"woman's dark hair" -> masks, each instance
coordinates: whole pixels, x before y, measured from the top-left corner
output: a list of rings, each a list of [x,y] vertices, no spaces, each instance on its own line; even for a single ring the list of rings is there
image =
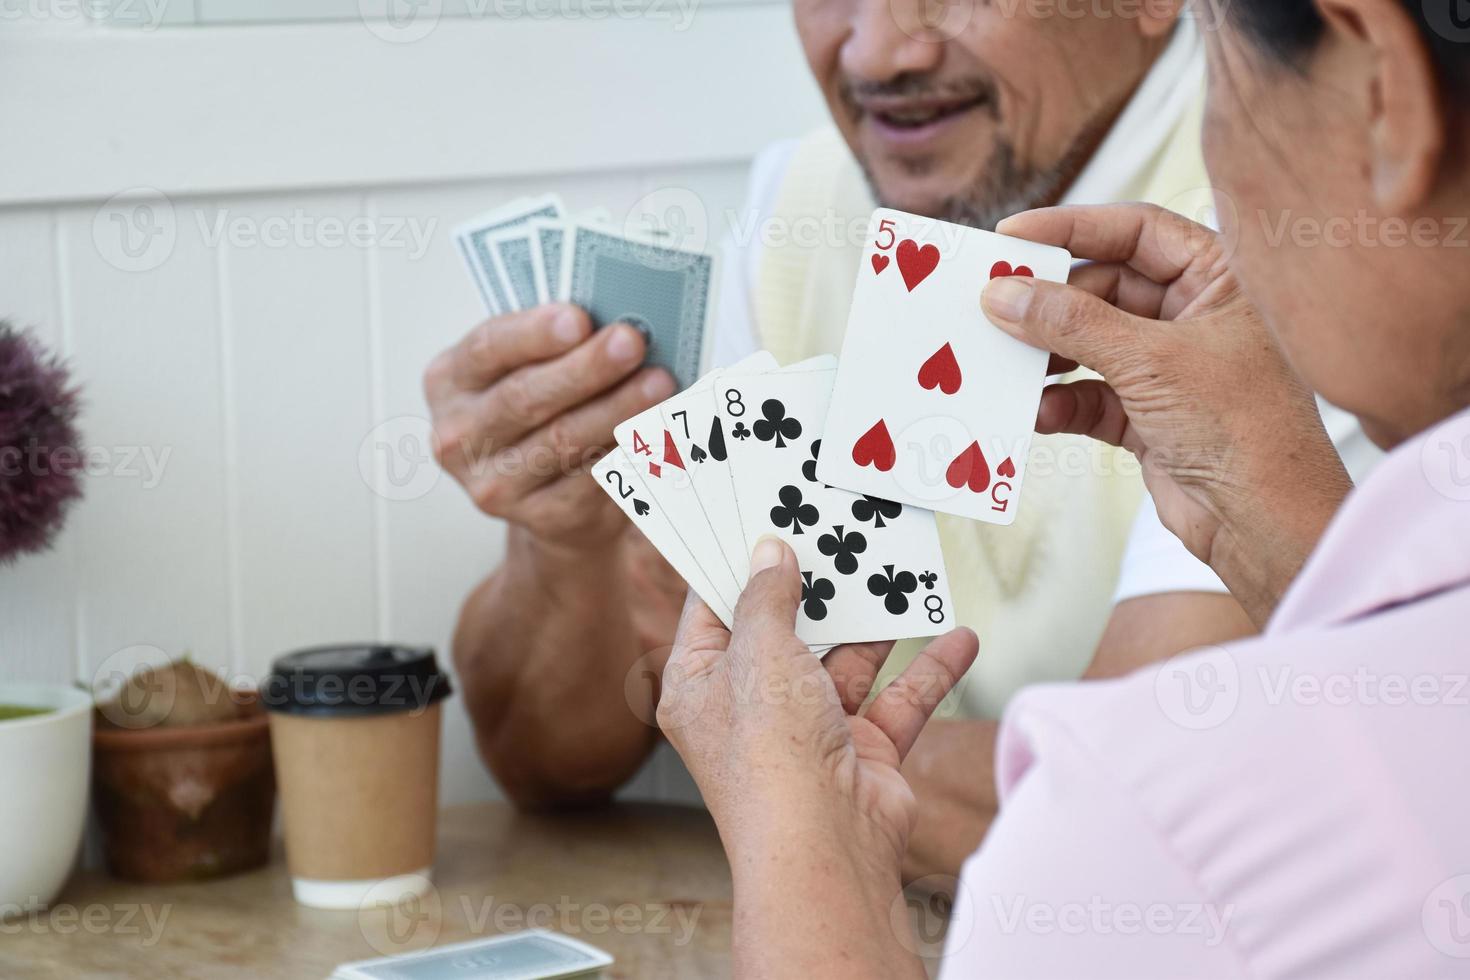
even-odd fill
[[[1240,27],[1270,53],[1285,62],[1297,65],[1320,41],[1326,26],[1313,0],[1231,0],[1230,13]],[[1464,0],[1399,0],[1411,18],[1416,21],[1437,65],[1446,88],[1463,95],[1470,94],[1470,14],[1465,13]]]

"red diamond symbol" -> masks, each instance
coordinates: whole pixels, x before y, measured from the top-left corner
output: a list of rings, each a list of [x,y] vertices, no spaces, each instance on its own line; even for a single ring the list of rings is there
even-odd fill
[[[657,477],[661,477],[661,466],[655,463],[649,463],[649,471],[652,476]]]

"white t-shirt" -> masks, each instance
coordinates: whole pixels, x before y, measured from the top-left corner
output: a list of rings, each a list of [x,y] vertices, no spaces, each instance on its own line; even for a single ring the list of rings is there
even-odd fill
[[[798,144],[797,139],[777,142],[763,150],[753,162],[743,214],[755,217],[755,232],[743,247],[728,235],[722,245],[722,277],[719,283],[710,368],[727,367],[760,350],[753,298],[756,292],[760,261],[759,232],[762,221],[773,212],[780,186]]]

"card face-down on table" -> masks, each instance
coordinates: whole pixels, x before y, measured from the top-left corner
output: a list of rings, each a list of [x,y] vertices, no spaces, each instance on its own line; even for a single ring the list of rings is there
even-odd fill
[[[1065,250],[881,208],[871,220],[865,254],[860,265],[818,470],[823,481],[868,495],[999,525],[1012,524],[1018,509],[1049,354],[1019,342],[990,323],[981,309],[981,294],[991,279],[1012,275],[1066,282],[1072,259]]]
[[[595,947],[547,930],[535,929],[517,933],[443,946],[397,956],[345,964],[333,973],[332,980],[548,980],[585,975],[613,964],[613,958]]]

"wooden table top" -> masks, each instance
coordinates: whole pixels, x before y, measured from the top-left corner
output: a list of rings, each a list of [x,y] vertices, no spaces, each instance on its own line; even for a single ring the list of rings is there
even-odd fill
[[[341,963],[539,926],[565,933],[610,952],[618,961],[604,976],[646,979],[728,977],[732,894],[729,872],[713,822],[702,810],[640,803],[569,814],[523,814],[502,803],[449,808],[441,816],[435,890],[418,909],[357,913],[313,909],[295,904],[281,855],[263,870],[210,883],[164,886],[133,886],[92,871],[76,875],[49,912],[0,923],[0,976],[10,980],[73,978],[204,980],[223,977],[299,979],[325,978]]]

